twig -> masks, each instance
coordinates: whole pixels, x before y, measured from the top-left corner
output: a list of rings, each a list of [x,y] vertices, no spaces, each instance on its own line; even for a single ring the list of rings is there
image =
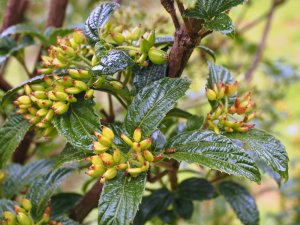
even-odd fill
[[[82,222],[86,216],[90,213],[91,210],[97,207],[99,198],[102,191],[103,185],[98,181],[97,181],[90,190],[85,194],[81,200],[71,211],[69,217],[70,215],[70,218],[78,222]]]
[[[223,174],[225,175],[217,174],[216,178],[213,179],[209,182],[212,183],[216,183],[230,176],[229,174]]]
[[[184,17],[184,12],[185,10],[183,5],[182,2],[181,2],[178,0],[176,0],[177,5],[180,13],[182,17],[184,23],[187,31],[189,33],[191,33],[192,30],[190,22],[188,18]]]
[[[169,173],[169,172],[168,170],[164,170],[163,172],[157,174],[157,175],[153,176],[152,177],[150,173],[147,174],[147,181],[151,183],[154,183],[159,180],[163,177]]]
[[[177,32],[180,28],[180,24],[178,18],[176,14],[176,11],[174,5],[174,0],[161,0],[161,3],[165,9],[170,15],[172,19],[173,23],[175,27],[175,29]]]
[[[108,94],[109,111],[109,115],[108,118],[109,122],[111,122],[111,123],[115,121],[115,116],[114,111],[112,98],[111,94]]]
[[[276,8],[278,4],[278,0],[273,0],[273,2],[270,11],[269,11],[266,23],[261,40],[257,50],[256,54],[252,63],[250,67],[245,76],[245,80],[249,82],[252,78],[254,74],[254,73],[258,66],[263,56],[264,48],[265,50],[267,38],[271,27],[273,16]]]

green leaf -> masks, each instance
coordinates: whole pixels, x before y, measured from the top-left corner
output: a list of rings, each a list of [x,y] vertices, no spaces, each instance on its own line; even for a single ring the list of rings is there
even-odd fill
[[[86,158],[92,155],[94,155],[94,152],[90,150],[88,150],[76,148],[69,143],[67,143],[65,147],[61,153],[54,159],[56,168],[57,167],[59,167],[63,164],[67,162],[69,162],[78,161]]]
[[[112,46],[105,41],[103,40],[98,41],[95,45],[95,50],[96,56],[100,59],[108,54],[110,49]]]
[[[31,201],[33,208],[32,206],[31,213],[32,217],[37,221],[41,218],[48,204],[48,202],[51,197],[60,184],[62,180],[74,170],[73,168],[63,168],[59,169],[49,173],[34,181],[27,193],[27,198]]]
[[[124,124],[124,128],[131,137],[137,127],[141,128],[143,136],[144,137],[150,136],[165,116],[167,112],[171,110],[178,99],[184,95],[190,84],[190,80],[183,78],[175,79],[167,78],[163,78],[142,89],[135,97],[128,109]]]
[[[167,114],[168,117],[177,117],[187,119],[189,119],[194,116],[190,113],[184,110],[178,108],[174,108],[170,110]]]
[[[213,84],[215,83],[217,84],[221,82],[221,81],[225,83],[226,84],[230,84],[234,83],[234,78],[228,69],[224,67],[216,65],[208,61],[209,71],[206,87],[212,89],[213,89]],[[233,94],[233,95],[229,97],[229,106],[233,104],[236,97],[236,94]],[[218,106],[217,101],[210,101],[211,106],[214,108]]]
[[[12,114],[5,122],[1,128],[0,129],[0,168],[2,168],[18,146],[23,139],[28,130],[30,129],[31,125],[28,121],[23,118],[22,115]]]
[[[125,52],[120,50],[111,50],[107,55],[103,56],[100,60],[99,65],[92,67],[92,72],[95,74],[103,75],[103,74],[107,75],[111,75],[115,73],[123,70],[128,67],[133,65],[134,63],[133,59]]]
[[[246,151],[253,151],[257,154],[258,158],[262,160],[268,164],[274,171],[280,174],[281,178],[287,180],[288,178],[288,163],[289,159],[284,145],[277,139],[264,131],[256,129],[252,129],[245,133],[226,133],[226,136],[230,138],[235,139],[242,141],[243,147]]]
[[[190,131],[181,133],[169,140],[165,147],[166,149],[171,148],[175,148],[176,152],[168,155],[168,157],[181,161],[185,161],[191,163],[198,163],[207,167],[218,170],[225,173],[247,178],[253,181],[260,182],[261,178],[259,171],[253,160],[242,148],[235,144],[228,138],[210,131]]]
[[[174,202],[174,208],[177,214],[182,218],[186,219],[190,219],[193,213],[194,209],[193,203],[192,200],[190,200],[182,198],[176,198]]]
[[[61,215],[68,214],[69,211],[79,202],[82,197],[82,195],[75,193],[62,193],[52,196],[51,201],[51,214],[50,216],[52,219],[57,217]]]
[[[233,32],[234,31],[234,27],[233,23],[231,19],[227,14],[223,13],[220,14],[216,16],[215,16],[213,20],[205,22],[204,25],[204,26],[207,30],[211,30],[218,31],[224,34],[229,34]]]
[[[92,142],[94,138],[93,132],[96,130],[100,130],[100,120],[99,116],[95,113],[94,108],[94,103],[91,99],[87,101],[80,98],[79,97],[77,103],[72,103],[67,113],[66,113],[61,116],[54,117],[52,121],[54,125],[60,134],[65,137],[68,142],[75,147],[83,150],[92,149]]]
[[[113,179],[107,181],[102,192],[99,202],[98,211],[98,224],[101,225],[103,224],[108,225],[127,225],[131,224],[136,214],[144,192],[146,181],[146,174],[144,173],[135,178],[130,178],[121,173],[120,173]]]
[[[119,4],[112,2],[105,2],[101,4],[98,7],[93,10],[88,18],[85,23],[85,28],[84,26],[85,33],[89,40],[93,42],[97,42],[99,39],[99,33],[101,30],[109,20],[113,13],[118,7],[119,9]]]
[[[60,222],[64,225],[79,225],[81,224],[71,219],[66,216],[59,216],[52,219],[55,220],[53,221]]]
[[[48,41],[48,45],[56,45],[57,39],[58,35],[59,36],[63,37],[74,32],[74,27],[58,27],[60,28],[52,27],[48,27],[44,32],[45,39],[46,37]]]
[[[134,221],[134,224],[138,225],[143,224],[162,213],[164,211],[174,202],[174,197],[172,193],[167,189],[166,188],[162,188],[154,191],[150,195],[143,198],[137,215]]]
[[[236,183],[229,181],[225,181],[227,182],[222,182],[219,186],[219,190],[222,195],[224,195],[225,198],[229,203],[243,224],[248,225],[258,225],[259,223],[259,213],[256,205],[255,200],[249,192],[243,187]]]
[[[24,34],[29,35],[35,37],[37,37],[43,44],[43,45],[47,46],[47,41],[43,35],[38,29],[31,25],[27,24],[19,24],[11,26],[5,30],[1,33],[1,37],[4,37],[9,35]]]
[[[208,47],[204,45],[199,45],[198,47],[203,51],[212,57],[212,58],[215,63],[216,60],[215,51]]]
[[[38,178],[46,174],[53,168],[53,164],[52,161],[48,160],[39,160],[32,163],[30,163],[24,166],[22,166],[18,164],[10,164],[5,170],[8,175],[5,179],[3,185],[3,196],[6,198],[11,198],[15,195],[19,193],[23,190],[28,187]]]
[[[187,121],[187,122],[185,130],[186,131],[198,130],[199,129],[202,127],[204,121],[204,117],[202,116],[198,117],[200,116],[194,116],[190,117]]]
[[[9,211],[14,212],[14,207],[15,203],[12,201],[8,199],[0,199],[0,219],[4,219],[4,211]]]
[[[179,184],[177,192],[180,197],[185,199],[192,200],[196,200],[200,201],[207,200],[214,198],[218,195],[213,185],[206,180],[207,179],[199,178],[190,178],[183,181]]]
[[[184,16],[194,18],[207,20],[211,20],[216,16],[236,6],[246,1],[244,0],[197,0],[197,1],[194,8],[193,9],[189,9],[185,11]]]
[[[21,89],[26,84],[33,84],[38,83],[44,80],[44,75],[40,75],[30,79],[24,82],[12,89],[6,92],[2,99],[0,106],[3,107],[9,102],[10,102],[15,95],[16,95],[17,91]]]
[[[155,81],[163,78],[166,77],[166,72],[167,66],[166,64],[158,65],[150,63],[149,66],[145,67],[143,67],[136,65],[133,69],[134,76],[133,83],[136,92],[140,91],[143,88],[148,85],[150,85]]]

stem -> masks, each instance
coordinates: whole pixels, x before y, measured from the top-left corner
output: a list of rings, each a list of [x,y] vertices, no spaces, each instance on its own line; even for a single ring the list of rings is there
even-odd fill
[[[180,29],[180,24],[178,18],[176,14],[176,11],[174,5],[174,0],[161,0],[161,3],[165,9],[170,15],[171,17],[176,31]]]
[[[115,118],[115,116],[113,106],[112,98],[111,94],[108,94],[109,109],[109,116],[108,118],[109,122],[112,122],[110,123],[114,122]]]
[[[117,46],[116,49],[132,50],[139,52],[140,52],[140,48],[132,46]]]
[[[92,66],[91,62],[85,57],[83,55],[79,54],[77,54],[78,57],[84,61],[87,65]]]

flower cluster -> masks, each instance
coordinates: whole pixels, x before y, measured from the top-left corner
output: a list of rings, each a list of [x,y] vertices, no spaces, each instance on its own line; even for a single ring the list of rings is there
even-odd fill
[[[232,132],[236,131],[241,132],[246,132],[255,126],[252,124],[247,124],[256,116],[256,112],[253,112],[255,104],[251,99],[251,91],[245,97],[235,96],[238,86],[237,81],[232,84],[224,84],[222,81],[218,84],[214,83],[212,89],[206,88],[206,95],[209,101],[217,101],[217,106],[214,111],[213,111],[207,115],[207,122],[209,129],[210,129],[217,133],[220,133],[220,128],[227,132]],[[229,98],[234,98],[232,106],[229,103]],[[235,119],[239,117],[242,119]]]
[[[23,198],[21,201],[21,206],[15,205],[14,206],[14,212],[8,211],[4,211],[4,220],[2,220],[2,224],[5,225],[33,225],[35,224],[30,215],[30,211],[32,207],[30,200]],[[45,211],[44,212],[43,216],[40,221],[37,222],[37,224],[48,223],[60,225],[62,225],[62,223],[57,223],[54,221],[50,221],[50,207],[47,207]]]
[[[123,25],[118,26],[112,29],[111,27],[111,23],[108,23],[103,30],[101,36],[108,42],[118,45],[117,48],[121,49],[128,50],[130,56],[134,59],[136,63],[142,66],[147,66],[148,64],[146,60],[147,56],[151,62],[155,64],[162,64],[166,63],[168,57],[166,52],[154,46],[156,37],[155,31],[147,32],[142,35],[142,30],[140,25],[136,27],[131,30],[126,30]]]
[[[126,174],[136,178],[139,174],[148,170],[151,162],[155,162],[161,159],[161,157],[154,157],[150,150],[151,145],[152,141],[150,137],[142,140],[142,133],[140,128],[136,128],[133,134],[133,138],[132,139],[123,134],[122,133],[120,137],[130,148],[129,152],[125,155],[118,149],[114,143],[115,134],[111,129],[105,126],[102,126],[102,133],[95,131],[95,135],[99,141],[93,141],[93,149],[97,155],[92,156],[87,158],[88,161],[92,162],[92,164],[86,172],[89,176],[94,177],[101,177],[100,182],[103,183],[107,180],[112,179],[117,175],[118,171],[125,170]]]

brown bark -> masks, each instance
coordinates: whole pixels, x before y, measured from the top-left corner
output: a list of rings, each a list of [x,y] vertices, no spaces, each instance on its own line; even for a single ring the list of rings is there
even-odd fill
[[[99,199],[103,186],[103,185],[98,182],[100,181],[97,181],[94,185],[89,192],[87,192],[81,200],[72,210],[69,216],[72,219],[79,222],[82,222],[87,215],[88,215],[91,210],[97,207]]]
[[[28,157],[28,151],[32,142],[32,140],[34,136],[34,132],[33,131],[29,131],[25,136],[23,140],[19,146],[14,153],[13,156],[12,160],[13,162],[23,164],[26,160]]]
[[[50,8],[48,14],[48,18],[46,24],[46,28],[49,27],[53,26],[54,27],[60,27],[64,24],[63,23],[65,16],[65,14],[68,2],[68,0],[52,0],[50,4]]]

